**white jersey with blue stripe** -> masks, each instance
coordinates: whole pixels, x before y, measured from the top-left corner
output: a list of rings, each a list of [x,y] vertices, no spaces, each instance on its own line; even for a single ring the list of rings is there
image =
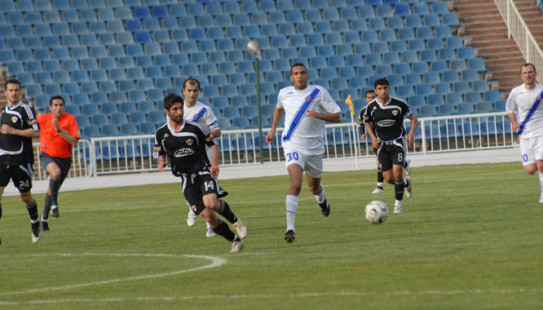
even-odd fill
[[[512,89],[506,102],[506,113],[515,113],[517,118],[519,125],[525,120],[538,96],[543,92],[543,85],[536,84],[534,88],[529,90],[525,88],[524,84],[523,84]],[[525,125],[521,136],[524,138],[528,138],[540,136],[543,136],[543,101],[532,114],[528,122]]]
[[[305,116],[308,110],[313,110],[318,113],[338,113],[342,110],[331,97],[327,90],[320,86],[312,85],[308,85],[304,90],[295,90],[293,86],[287,87],[280,90],[278,95],[276,107],[284,110],[285,118],[285,128],[282,135],[282,146],[285,148],[293,148],[298,150],[302,150],[309,155],[318,155],[323,154],[325,149],[324,142],[325,129],[323,120]]]
[[[184,119],[188,121],[194,122],[199,124],[203,127],[210,131],[216,129],[220,129],[219,123],[212,109],[208,106],[204,104],[199,101],[197,101],[195,105],[191,107],[184,106]]]

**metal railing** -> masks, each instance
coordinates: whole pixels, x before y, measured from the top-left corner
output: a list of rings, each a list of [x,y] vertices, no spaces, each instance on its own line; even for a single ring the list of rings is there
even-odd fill
[[[513,147],[516,142],[515,135],[511,130],[510,123],[505,112],[495,113],[432,117],[419,119],[419,125],[415,135],[415,147],[408,152],[416,154],[462,151]],[[92,138],[89,147],[90,160],[85,171],[91,169],[93,176],[112,174],[119,174],[149,172],[158,170],[157,162],[153,158],[154,135]],[[280,140],[282,132],[281,128],[276,131],[273,143],[269,144],[264,142],[262,154],[259,150],[260,142],[258,129],[240,130],[225,130],[219,139],[220,151],[220,165],[230,165],[259,164],[261,156],[264,162],[276,162],[284,160]],[[361,156],[374,156],[371,144],[369,140],[361,141],[357,127],[350,123],[326,124],[325,146],[325,159]],[[269,128],[264,128],[264,135],[268,132]],[[408,120],[405,127],[411,127]],[[84,147],[80,145],[78,149]]]
[[[517,44],[521,52],[527,61],[534,64],[537,72],[543,72],[543,52],[527,26],[513,0],[494,0],[497,7],[505,22],[508,29],[508,38],[513,38]]]

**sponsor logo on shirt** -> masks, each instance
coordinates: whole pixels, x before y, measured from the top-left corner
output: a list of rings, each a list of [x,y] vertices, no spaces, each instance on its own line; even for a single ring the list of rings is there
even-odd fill
[[[378,122],[378,126],[381,127],[390,127],[394,125],[396,121],[394,120],[382,120]]]
[[[183,148],[178,150],[172,155],[176,158],[179,158],[192,155],[194,153],[192,149],[188,148]]]

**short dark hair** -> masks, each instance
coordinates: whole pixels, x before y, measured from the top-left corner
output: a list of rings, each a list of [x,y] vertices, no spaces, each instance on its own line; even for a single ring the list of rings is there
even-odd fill
[[[522,72],[522,68],[530,66],[533,68],[534,72],[537,72],[536,69],[535,65],[532,63],[525,63],[521,66],[521,70]]]
[[[49,106],[52,106],[53,101],[58,99],[62,100],[63,104],[65,104],[65,101],[63,97],[59,95],[56,95],[51,97],[49,102]]]
[[[299,66],[304,67],[304,68],[307,74],[307,69],[305,65],[303,63],[299,62],[294,64],[291,67],[291,76],[292,74],[292,70],[294,67],[298,67]]]
[[[377,88],[378,84],[380,86],[390,86],[390,85],[389,81],[385,78],[380,78],[376,80],[375,80],[374,84],[374,88]]]
[[[184,103],[184,102],[183,98],[180,96],[174,93],[168,93],[164,98],[164,108],[169,111],[174,104],[177,103],[181,103],[182,107]]]
[[[365,91],[365,96],[366,98],[368,94],[371,93],[375,93],[375,90],[373,89],[369,89]]]
[[[11,79],[6,80],[4,86],[4,90],[7,90],[7,85],[10,84],[15,84],[19,85],[19,88],[21,88],[21,82],[18,80],[14,78],[9,78]]]
[[[200,84],[198,80],[192,77],[188,77],[184,82],[183,85],[183,89],[185,89],[187,83],[190,83],[188,84],[192,85],[196,84],[199,90],[201,89]]]

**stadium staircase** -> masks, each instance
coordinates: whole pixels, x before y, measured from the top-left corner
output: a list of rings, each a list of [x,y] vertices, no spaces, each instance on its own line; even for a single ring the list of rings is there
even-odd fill
[[[454,0],[453,9],[459,16],[465,28],[464,37],[471,37],[471,45],[478,50],[478,56],[485,59],[485,63],[487,67],[492,73],[492,79],[499,81],[499,90],[505,95],[514,87],[520,84],[519,71],[519,67],[525,60],[514,40],[507,38],[507,28],[493,0],[480,0],[476,1],[468,0]],[[538,7],[534,1],[528,0],[516,0],[515,3],[532,33],[538,42],[543,42],[543,21]]]

